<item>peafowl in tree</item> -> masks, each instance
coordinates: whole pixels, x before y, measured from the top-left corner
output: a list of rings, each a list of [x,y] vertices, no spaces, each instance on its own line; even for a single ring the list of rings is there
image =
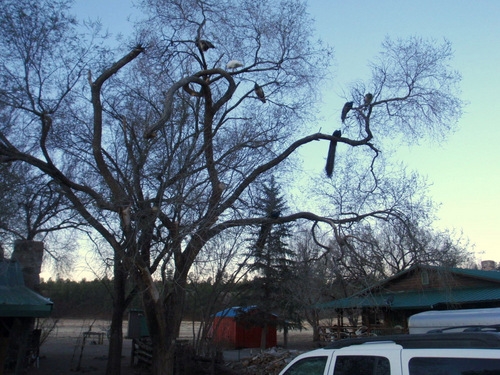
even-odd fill
[[[373,95],[371,93],[367,93],[364,97],[364,105],[366,106],[370,105],[373,99]]]
[[[331,178],[333,173],[334,167],[335,155],[336,151],[337,141],[333,139],[330,143],[325,169],[327,176]],[[333,134],[334,137],[341,137],[341,132],[340,130],[336,130]]]
[[[201,50],[205,52],[209,49],[211,48],[215,48],[215,47],[210,41],[197,39],[196,42],[195,42],[200,49]]]
[[[266,103],[265,95],[263,90],[261,86],[256,83],[255,82],[254,91],[255,93],[261,102]]]
[[[344,123],[345,120],[349,111],[352,109],[354,102],[350,101],[352,102],[346,102],[342,110],[341,117],[342,122]]]

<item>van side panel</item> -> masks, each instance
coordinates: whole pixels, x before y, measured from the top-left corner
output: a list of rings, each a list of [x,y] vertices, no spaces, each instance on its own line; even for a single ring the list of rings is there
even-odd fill
[[[423,375],[435,373],[443,373],[444,370],[447,375],[460,375],[464,373],[479,374],[500,374],[500,350],[496,349],[483,349],[479,350],[469,349],[413,349],[411,350],[403,350],[401,358],[402,360],[403,375]],[[491,372],[492,369],[497,370]]]

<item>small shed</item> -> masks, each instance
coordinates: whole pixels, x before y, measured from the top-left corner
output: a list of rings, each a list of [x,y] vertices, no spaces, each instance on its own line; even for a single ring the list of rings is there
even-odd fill
[[[264,312],[256,306],[251,306],[247,307],[232,307],[219,312],[215,315],[212,330],[214,342],[232,348],[257,348],[261,346],[261,340],[264,327],[267,327],[266,344],[266,348],[275,347],[277,344],[277,336],[276,329],[277,317],[276,315]]]

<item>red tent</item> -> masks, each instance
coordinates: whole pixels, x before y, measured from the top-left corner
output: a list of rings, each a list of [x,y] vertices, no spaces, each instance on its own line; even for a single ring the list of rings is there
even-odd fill
[[[265,313],[255,306],[248,307],[234,307],[218,312],[215,316],[212,328],[213,339],[215,343],[222,344],[227,347],[238,348],[258,348],[261,344],[261,337],[264,325],[267,324],[266,348],[275,347],[277,344],[276,323],[277,317],[273,314]]]

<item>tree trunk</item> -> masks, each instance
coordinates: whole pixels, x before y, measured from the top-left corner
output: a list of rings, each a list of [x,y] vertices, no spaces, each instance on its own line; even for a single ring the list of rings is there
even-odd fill
[[[320,341],[320,337],[319,326],[315,324],[315,325],[312,326],[313,332],[313,342],[318,342]]]
[[[306,315],[306,319],[311,326],[313,331],[313,342],[319,342],[320,340],[320,334],[319,325],[320,327],[319,311],[317,310],[310,310],[311,315],[310,316],[307,312]]]
[[[175,370],[175,340],[169,344],[165,342],[163,348],[155,346],[155,344],[153,341],[153,358],[151,370],[151,375],[173,375]]]
[[[268,326],[268,323],[266,322],[263,327],[261,331],[261,338],[260,349],[265,351],[267,342]]]
[[[175,363],[175,341],[176,337],[171,326],[171,322],[167,320],[167,315],[161,299],[158,300],[152,299],[148,292],[143,292],[143,301],[145,313],[147,319],[149,332],[152,346],[152,352],[151,375],[173,375]]]
[[[153,351],[151,375],[173,375],[175,370],[176,362],[175,358],[176,344],[176,340],[179,334],[185,297],[186,276],[177,274],[174,276],[175,282],[171,289],[166,292],[166,297],[162,298],[158,292],[157,288],[147,270],[143,269],[142,272],[138,272],[136,280],[141,292],[144,309],[148,325]]]
[[[122,351],[123,331],[122,333],[123,316],[126,308],[125,301],[125,290],[126,276],[121,263],[116,257],[115,259],[114,274],[114,293],[113,308],[110,332],[110,340],[108,352],[108,359],[106,373],[108,375],[120,375],[121,371],[121,359]]]
[[[283,332],[284,340],[283,346],[286,350],[288,347],[288,325],[285,321],[283,328]]]
[[[110,339],[108,353],[108,359],[106,373],[108,375],[119,375],[121,371],[122,339],[123,339],[122,332],[122,328],[124,308],[119,308],[114,305],[113,310],[111,325],[110,330]]]

